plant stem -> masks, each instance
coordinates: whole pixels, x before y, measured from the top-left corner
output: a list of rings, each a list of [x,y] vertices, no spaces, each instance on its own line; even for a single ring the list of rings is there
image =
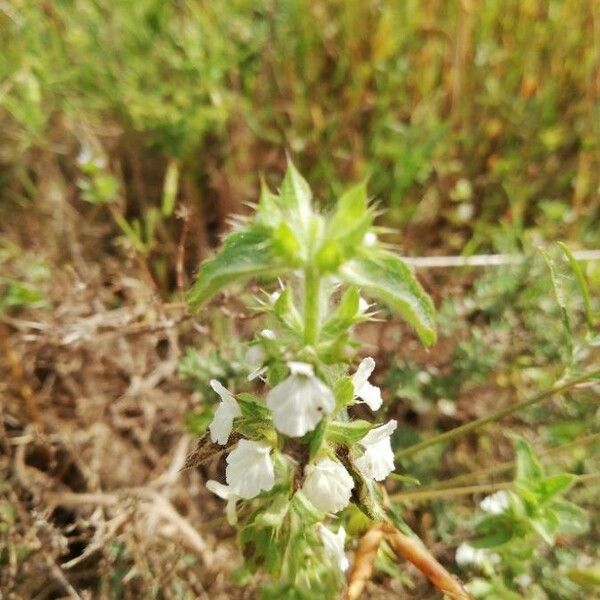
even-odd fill
[[[390,500],[411,501],[424,501],[439,498],[444,498],[453,496],[470,495],[478,493],[487,493],[499,490],[509,490],[514,487],[514,483],[509,480],[504,482],[500,482],[475,485],[444,489],[417,490],[413,491],[399,492],[389,496]],[[591,473],[589,474],[573,475],[575,483],[582,483],[591,480],[600,479],[600,473]]]
[[[466,473],[447,479],[438,481],[429,485],[425,488],[420,488],[420,491],[449,488],[461,484],[491,476],[503,474],[512,470],[515,466],[515,461],[507,461],[489,467]],[[538,454],[539,459],[546,458],[569,450],[573,448],[586,446],[595,442],[600,442],[600,433],[594,433],[560,446],[548,449]]]
[[[320,316],[320,276],[316,271],[309,266],[305,269],[304,276],[304,341],[306,345],[314,345],[317,341],[319,336]]]
[[[596,377],[600,377],[600,370],[598,370],[581,376],[553,387],[538,394],[529,399],[517,403],[494,412],[488,416],[480,418],[448,431],[440,434],[416,444],[400,450],[395,455],[395,459],[401,459],[409,457],[433,445],[457,439],[487,424],[501,419],[511,414],[536,404],[556,394],[563,392],[572,387]]]

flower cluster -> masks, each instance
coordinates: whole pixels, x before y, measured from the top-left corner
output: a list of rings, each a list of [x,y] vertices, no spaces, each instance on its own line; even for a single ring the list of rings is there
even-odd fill
[[[316,375],[313,366],[307,363],[291,361],[287,363],[289,375],[268,392],[265,403],[271,413],[273,424],[278,433],[290,438],[299,438],[316,429],[322,421],[335,411],[336,401],[333,390]],[[278,452],[277,448],[262,441],[240,439],[226,458],[226,485],[212,480],[207,482],[207,488],[226,501],[228,521],[233,524],[237,521],[235,505],[239,499],[249,500],[271,490],[276,483],[274,462],[271,455]],[[300,491],[317,510],[335,515],[349,505],[355,480],[330,448],[324,448],[321,454],[304,466],[304,480]],[[370,429],[351,450],[355,465],[364,478],[382,482],[394,469],[394,460],[390,438],[396,427],[396,420],[390,420],[384,425]],[[242,411],[234,395],[215,379],[209,383],[221,399],[209,428],[212,442],[221,445],[228,443],[236,418],[242,417]],[[369,357],[362,360],[352,378],[352,402],[363,402],[376,411],[382,404],[380,389],[368,381],[375,367],[375,361]],[[339,528],[337,536],[320,523],[318,530],[326,550],[343,571],[348,563],[343,555],[344,528]],[[286,457],[288,463],[293,463],[292,457]]]

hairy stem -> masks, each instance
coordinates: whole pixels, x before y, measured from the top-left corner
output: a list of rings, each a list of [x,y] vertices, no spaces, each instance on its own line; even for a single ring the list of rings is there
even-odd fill
[[[419,491],[447,488],[492,476],[500,475],[511,471],[515,466],[515,461],[508,461],[460,475],[433,483],[425,488],[420,488]],[[600,442],[600,433],[594,433],[578,439],[566,444],[548,449],[537,455],[541,459],[556,455],[577,447],[582,447],[596,442]]]
[[[455,440],[492,422],[497,421],[509,415],[534,405],[546,399],[596,377],[600,377],[600,371],[594,371],[553,387],[538,394],[529,399],[517,403],[494,412],[487,416],[475,420],[406,448],[398,451],[395,455],[396,459],[401,459],[409,457],[433,445],[444,442]]]
[[[401,501],[414,501],[418,502],[441,498],[465,495],[470,495],[478,493],[488,493],[500,490],[511,490],[514,486],[514,482],[509,481],[442,489],[428,489],[400,492],[389,496],[390,500]],[[600,478],[600,473],[589,473],[591,474],[572,475],[576,483],[583,483],[590,480],[596,480]]]
[[[304,274],[304,341],[306,345],[314,345],[317,341],[319,336],[320,316],[320,278],[318,273],[310,267],[307,267]]]

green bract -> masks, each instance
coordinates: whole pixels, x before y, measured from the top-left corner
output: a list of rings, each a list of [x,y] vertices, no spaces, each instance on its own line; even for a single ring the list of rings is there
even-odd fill
[[[367,239],[373,224],[373,210],[369,207],[365,183],[360,183],[341,196],[331,214],[323,216],[313,208],[311,189],[291,162],[278,194],[273,194],[263,185],[260,199],[254,216],[224,238],[220,252],[200,267],[196,282],[188,295],[189,307],[196,309],[229,284],[240,282],[252,277],[276,278],[297,269],[309,270],[315,277],[336,278],[359,288],[388,305],[394,311],[399,313],[416,332],[426,345],[431,345],[436,340],[433,303],[401,258]],[[336,334],[358,321],[358,294],[353,290],[340,306],[338,312],[331,315],[325,325],[325,334]],[[277,308],[280,316],[291,327],[297,326],[297,321],[288,308],[281,306]]]

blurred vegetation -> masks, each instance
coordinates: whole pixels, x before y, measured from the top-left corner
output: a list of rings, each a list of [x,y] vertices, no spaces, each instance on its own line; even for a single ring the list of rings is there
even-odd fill
[[[376,350],[391,416],[403,421],[394,441],[396,450],[492,411],[499,404],[547,388],[560,375],[598,362],[597,314],[589,319],[577,276],[559,249],[552,249],[553,263],[530,251],[533,244],[563,238],[572,249],[600,247],[600,5],[599,0],[395,0],[231,0],[225,3],[197,0],[0,0],[0,235],[10,232],[0,243],[0,314],[47,315],[51,306],[64,322],[148,302],[132,281],[112,242],[123,241],[140,264],[133,277],[156,283],[166,297],[176,287],[185,290],[200,259],[215,245],[228,217],[257,199],[260,173],[274,186],[285,169],[285,151],[290,153],[325,207],[352,182],[369,177],[368,189],[386,212],[378,223],[396,231],[387,237],[408,254],[526,251],[526,263],[477,274],[467,269],[422,274],[439,307],[440,344],[424,357],[391,321],[382,324],[381,339],[393,342]],[[532,408],[513,420],[451,447],[436,446],[401,464],[431,488],[441,480],[472,483],[487,480],[486,469],[514,457],[505,437],[515,431],[533,440],[540,456],[600,431],[596,386]],[[247,387],[243,328],[226,305],[207,310],[207,329],[182,332],[178,374],[193,393],[193,404],[169,395],[169,429],[180,438],[183,417],[188,431],[201,435],[213,415],[206,381],[214,376]],[[590,532],[576,544],[569,536],[525,564],[537,587],[524,590],[504,572],[489,576],[480,598],[513,600],[516,589],[532,598],[587,599],[598,593],[598,492],[590,484],[570,493],[591,515]],[[165,569],[164,597],[196,597],[187,553],[136,550],[137,540],[114,538],[102,551],[110,576],[90,574],[90,588],[105,586],[115,598],[157,594],[147,557]],[[406,515],[427,543],[445,543],[447,564],[455,560],[446,549],[474,533],[473,503],[432,499],[426,512],[407,504]],[[0,561],[29,562],[39,578],[45,576],[28,540],[34,525],[11,508],[22,505],[2,476],[0,486]],[[23,336],[24,372],[58,413],[64,400],[44,391],[62,380],[60,348],[51,362]],[[598,440],[592,447],[570,449],[548,467],[578,473],[598,472]],[[600,271],[596,262],[584,267],[597,313]],[[107,407],[130,390],[121,380],[101,396]],[[116,380],[115,368],[103,366],[86,379]],[[24,435],[26,419],[10,415],[10,435]],[[127,350],[127,357],[144,351],[156,355],[152,339]],[[152,452],[166,457],[172,447],[145,439]],[[381,559],[379,567],[400,579],[408,577]],[[96,335],[90,335],[90,357],[100,352]],[[9,532],[18,530],[25,541],[9,545]],[[26,569],[18,572],[18,585],[27,585]],[[179,572],[164,558],[176,556]]]
[[[583,244],[597,244],[600,127],[599,4],[574,0],[506,0],[498,2],[428,0],[345,2],[314,0],[267,1],[237,0],[224,4],[201,1],[17,0],[0,4],[0,143],[1,207],[34,202],[45,177],[63,177],[69,184],[84,177],[70,198],[119,206],[112,213],[120,229],[142,255],[169,250],[177,231],[171,209],[159,212],[167,164],[178,171],[174,194],[189,210],[196,211],[193,248],[203,254],[228,215],[256,197],[258,171],[277,181],[284,164],[283,148],[291,152],[325,204],[349,181],[370,176],[370,192],[389,207],[385,224],[403,228],[406,250],[422,252],[441,245],[446,251],[513,250],[530,238],[572,238]],[[90,180],[90,160],[99,172]]]

